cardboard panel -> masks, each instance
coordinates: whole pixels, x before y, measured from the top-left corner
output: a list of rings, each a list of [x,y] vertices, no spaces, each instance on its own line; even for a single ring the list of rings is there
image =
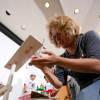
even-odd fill
[[[27,61],[30,57],[30,53],[32,49],[32,55],[39,49],[41,48],[42,44],[32,36],[30,35],[20,47],[16,52],[11,58],[8,62],[4,67],[10,69],[11,69],[12,64],[16,63],[14,64],[16,64],[16,68],[15,71],[17,71],[25,64],[26,60],[26,52],[27,54]]]
[[[55,97],[60,99],[57,100],[71,100],[68,96],[68,94],[66,86],[62,86],[59,91]],[[64,98],[68,97],[67,98],[67,99]]]

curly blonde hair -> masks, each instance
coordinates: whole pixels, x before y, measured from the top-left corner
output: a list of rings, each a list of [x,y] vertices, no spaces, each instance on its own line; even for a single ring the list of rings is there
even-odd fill
[[[55,28],[58,32],[62,34],[63,33],[67,35],[69,38],[71,34],[73,37],[74,35],[74,38],[75,42],[80,35],[80,27],[77,23],[76,21],[71,18],[67,16],[54,16],[56,17],[52,18],[51,19],[47,26],[46,27],[49,32],[49,36],[50,42],[54,44],[55,46],[59,48],[59,46],[56,41],[52,38],[52,33],[51,32],[52,28]]]

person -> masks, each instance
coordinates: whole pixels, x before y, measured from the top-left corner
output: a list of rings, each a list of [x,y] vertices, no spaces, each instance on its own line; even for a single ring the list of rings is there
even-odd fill
[[[46,82],[43,86],[45,87],[45,91],[46,90],[52,89],[53,85],[52,87],[52,83],[51,85],[47,77],[45,75],[44,78],[46,81]]]
[[[48,67],[52,74],[53,73],[54,75],[56,68],[56,66],[50,66]]]
[[[75,100],[76,96],[79,94],[80,90],[80,88],[78,84],[73,77],[72,77],[68,75],[67,77],[68,87],[70,92],[71,98],[71,100]]]
[[[36,77],[36,74],[34,73],[33,72],[30,76],[30,80],[27,79],[24,84],[24,90],[25,94],[27,92],[33,91],[36,91],[36,83],[34,81]]]
[[[38,56],[33,56],[30,62],[30,63],[43,71],[43,72],[48,78],[50,82],[54,87],[59,88],[63,85],[66,85],[67,82],[66,81],[67,75],[69,75],[73,77],[76,80],[80,87],[80,92],[76,98],[76,100],[100,100],[100,35],[96,32],[92,30],[89,31],[83,34],[81,34],[80,29],[80,27],[75,20],[67,16],[54,16],[56,17],[52,18],[47,26],[47,28],[49,32],[49,36],[50,40],[55,46],[59,48],[61,47],[65,49],[65,52],[60,56],[62,57],[57,56],[57,55],[50,51],[42,51],[43,54],[47,54],[49,55],[41,58]],[[48,70],[48,66],[52,66],[53,65],[57,65],[57,69],[56,70],[55,75],[51,73],[49,69]]]
[[[59,91],[60,89],[61,88],[58,89],[53,86],[52,89],[51,97],[55,97]],[[56,69],[56,65],[52,66],[50,66],[48,67],[51,73],[55,74]]]
[[[45,75],[44,78],[47,84],[48,82],[49,84],[49,81],[47,77]]]
[[[79,94],[80,90],[80,88],[78,84],[73,77],[72,77],[68,75],[67,78],[68,86],[69,92],[70,90],[71,100],[75,100],[76,96]],[[59,89],[57,89],[54,87],[52,88],[53,92],[51,96],[54,96],[58,93]],[[50,66],[48,67],[52,73],[55,73],[56,69],[57,68],[53,68],[57,66],[55,66]]]

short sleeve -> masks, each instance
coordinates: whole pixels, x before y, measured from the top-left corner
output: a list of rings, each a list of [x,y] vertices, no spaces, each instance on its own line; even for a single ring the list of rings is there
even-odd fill
[[[93,58],[100,59],[100,36],[97,32],[93,31],[88,31],[90,32],[85,33],[84,38],[85,43],[86,51],[87,58]]]
[[[24,84],[28,85],[29,81],[28,79],[26,80],[25,80]]]
[[[62,67],[58,66],[56,66],[56,70],[54,74],[55,74],[55,75],[59,80],[60,81],[64,84],[62,85],[66,85],[67,83],[67,78],[66,69]]]

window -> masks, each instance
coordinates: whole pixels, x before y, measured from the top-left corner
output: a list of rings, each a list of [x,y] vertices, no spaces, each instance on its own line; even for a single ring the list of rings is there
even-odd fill
[[[23,42],[23,40],[21,39],[10,30],[0,22],[0,31],[4,34],[11,39],[16,43],[19,45],[21,45]]]

